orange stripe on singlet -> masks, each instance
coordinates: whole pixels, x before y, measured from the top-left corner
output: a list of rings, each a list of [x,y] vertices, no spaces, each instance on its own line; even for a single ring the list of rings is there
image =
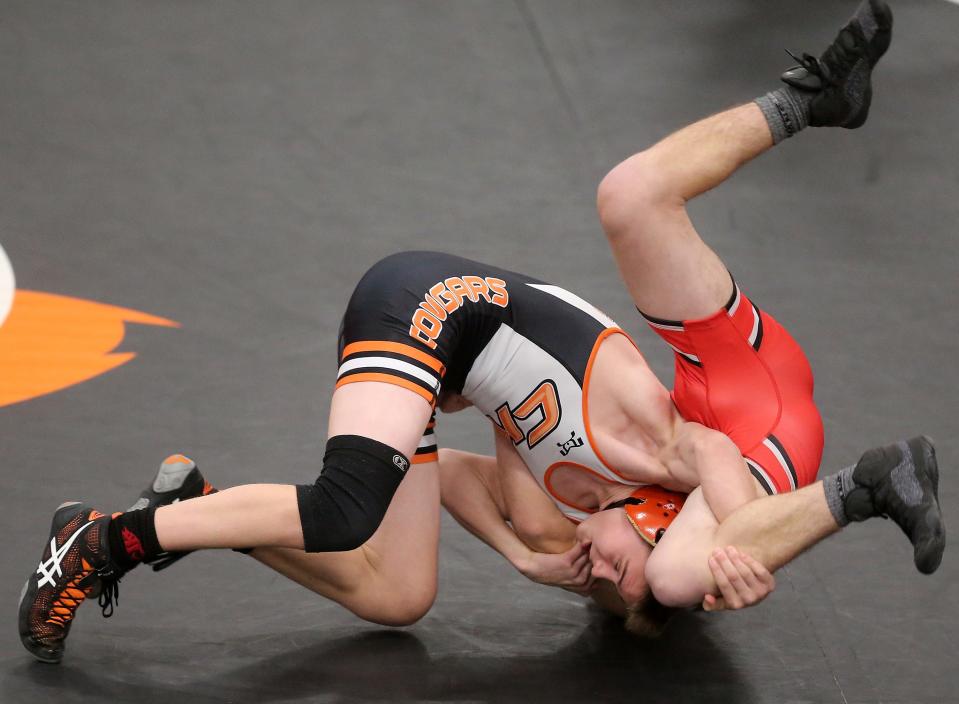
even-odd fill
[[[412,462],[414,465],[427,463],[428,462],[434,462],[438,461],[438,450],[433,452],[424,454],[414,455]]]
[[[594,453],[603,465],[613,474],[629,482],[631,480],[613,468],[600,451],[591,430],[588,407],[589,386],[592,371],[601,343],[614,334],[622,334],[634,347],[639,352],[638,346],[626,332],[619,328],[607,328],[601,332],[594,343],[587,365],[582,386],[582,414],[588,442]]]
[[[431,392],[416,384],[400,377],[388,374],[372,373],[361,373],[343,377],[336,384],[335,388],[339,388],[347,384],[359,382],[379,382],[391,384],[410,390],[424,398],[432,407],[436,398]]]
[[[442,376],[445,372],[444,365],[435,358],[410,345],[388,341],[363,341],[349,344],[344,348],[343,355],[344,359],[352,354],[364,352],[391,352],[410,357],[428,366]]]

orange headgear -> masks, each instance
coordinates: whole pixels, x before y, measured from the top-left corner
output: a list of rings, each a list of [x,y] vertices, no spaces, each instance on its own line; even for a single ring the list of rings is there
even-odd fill
[[[677,492],[667,490],[657,485],[640,486],[627,498],[609,505],[606,509],[624,507],[628,519],[640,536],[654,547],[683,507],[687,495]]]

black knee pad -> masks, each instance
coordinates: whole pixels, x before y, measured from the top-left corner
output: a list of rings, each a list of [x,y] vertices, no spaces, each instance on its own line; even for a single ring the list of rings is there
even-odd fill
[[[304,547],[307,552],[324,552],[352,550],[366,542],[378,528],[397,489],[409,466],[409,461],[402,453],[382,443],[365,437],[353,435],[340,435],[328,439],[322,471],[313,485],[297,485],[298,504],[304,539]]]

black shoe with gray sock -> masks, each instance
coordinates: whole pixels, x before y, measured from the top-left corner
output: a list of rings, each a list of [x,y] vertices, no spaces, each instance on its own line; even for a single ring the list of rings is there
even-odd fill
[[[867,450],[855,466],[846,468],[823,480],[827,503],[835,519],[841,527],[852,521],[862,521],[875,516],[892,518],[905,533],[914,547],[914,560],[918,570],[928,575],[937,569],[941,561],[945,545],[945,530],[938,499],[939,475],[934,446],[929,438],[922,436],[883,447]]]
[[[781,77],[786,85],[755,100],[767,121],[775,144],[808,126],[839,126],[851,129],[859,127],[866,121],[872,97],[871,74],[873,68],[888,48],[891,41],[892,13],[883,0],[864,0],[830,46],[818,58],[805,53],[800,57],[793,55],[800,64],[787,70]]]

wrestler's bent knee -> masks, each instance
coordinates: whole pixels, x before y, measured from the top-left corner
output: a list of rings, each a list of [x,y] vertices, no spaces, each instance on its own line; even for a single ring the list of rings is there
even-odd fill
[[[437,590],[436,577],[429,583],[422,583],[414,587],[399,591],[392,591],[378,598],[376,604],[366,608],[355,609],[355,613],[363,619],[381,625],[393,627],[400,627],[412,625],[424,617],[429,611],[435,601]]]
[[[614,239],[636,227],[640,219],[652,209],[668,202],[668,196],[657,179],[655,166],[647,152],[643,152],[629,158],[615,167],[603,178],[597,190],[597,210],[604,230],[610,239]]]
[[[314,484],[297,486],[297,498],[304,539],[304,549],[308,552],[325,552],[354,550],[364,544],[377,530],[399,485],[409,466],[409,461],[402,453],[378,441],[355,435],[340,435],[328,439],[322,472]]]

